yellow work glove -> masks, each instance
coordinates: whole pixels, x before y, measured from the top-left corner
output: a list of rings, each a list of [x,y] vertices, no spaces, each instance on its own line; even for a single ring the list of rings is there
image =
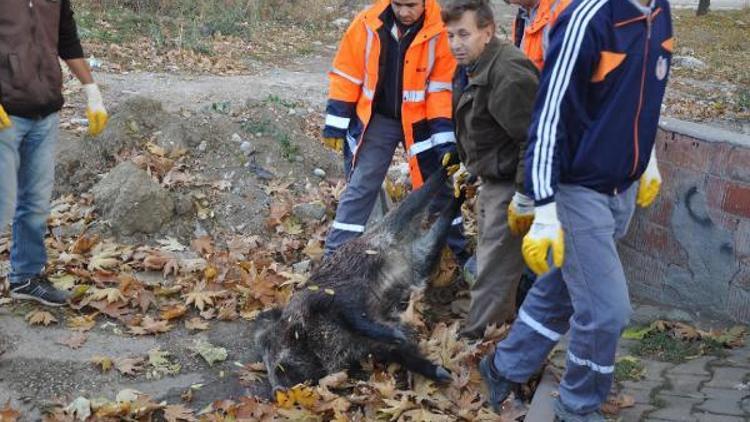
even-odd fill
[[[89,125],[88,130],[89,135],[94,136],[98,136],[106,127],[108,120],[108,115],[103,103],[102,95],[97,85],[93,83],[82,85],[87,98],[87,104],[86,113]]]
[[[4,108],[0,104],[0,130],[3,130],[11,127],[12,126],[12,122],[9,117]]]
[[[650,159],[646,169],[640,179],[639,188],[637,196],[637,204],[642,207],[649,207],[655,200],[659,193],[662,183],[662,178],[659,171],[654,147],[652,150]]]
[[[448,152],[444,154],[441,161],[442,165],[446,170],[448,176],[452,176],[459,170],[460,166],[460,159],[457,152]]]
[[[516,191],[508,208],[508,222],[511,233],[515,236],[523,236],[529,231],[534,219],[534,202],[531,198],[519,192]]]
[[[453,176],[454,197],[459,198],[463,189],[465,195],[465,199],[468,200],[472,199],[476,195],[478,178],[472,175],[461,165],[459,165],[459,169]]]
[[[343,138],[327,137],[323,137],[322,141],[325,146],[339,153],[343,152],[344,144],[345,140]]]
[[[564,260],[564,233],[560,222],[557,216],[556,206],[555,202],[535,207],[535,218],[528,234],[523,238],[522,247],[522,251],[525,261],[531,270],[538,275],[542,275],[550,270],[548,262],[549,256],[551,253],[553,262],[556,267],[562,267]]]

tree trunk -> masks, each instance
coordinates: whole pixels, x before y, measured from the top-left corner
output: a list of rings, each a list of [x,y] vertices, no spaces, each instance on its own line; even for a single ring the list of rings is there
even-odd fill
[[[696,15],[699,16],[705,15],[708,13],[710,4],[710,0],[699,0],[699,3]]]

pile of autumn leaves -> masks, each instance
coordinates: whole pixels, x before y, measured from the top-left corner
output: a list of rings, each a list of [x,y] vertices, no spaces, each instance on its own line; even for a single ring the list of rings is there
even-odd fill
[[[54,314],[36,307],[24,316],[30,325],[64,324],[73,332],[59,342],[75,350],[85,344],[89,331],[105,321],[116,324],[123,335],[143,336],[164,334],[181,324],[191,332],[210,329],[211,321],[251,321],[263,310],[286,304],[295,289],[306,285],[307,271],[294,271],[292,265],[306,259],[320,259],[327,226],[325,221],[301,222],[291,211],[295,204],[321,200],[331,213],[343,186],[324,181],[293,193],[290,183],[272,182],[265,189],[273,199],[267,222],[269,236],[232,236],[220,245],[209,237],[197,238],[185,246],[173,238],[160,239],[157,246],[126,246],[85,232],[71,238],[63,237],[61,227],[85,227],[96,218],[91,196],[63,197],[54,203],[50,223],[52,235],[46,240],[50,254],[49,277],[56,287],[71,292],[71,311]],[[480,381],[475,362],[504,334],[504,329],[489,330],[486,340],[472,345],[457,340],[458,321],[431,322],[424,319],[425,302],[415,296],[405,318],[422,332],[421,350],[433,361],[441,364],[453,373],[455,380],[450,386],[440,387],[422,377],[409,374],[393,365],[386,367],[370,362],[363,363],[370,378],[364,381],[341,373],[328,377],[317,386],[298,386],[278,396],[271,402],[261,398],[247,397],[236,402],[219,399],[210,406],[195,413],[184,404],[156,403],[149,397],[125,390],[120,401],[97,403],[81,397],[66,407],[52,408],[46,417],[55,421],[92,418],[96,420],[126,418],[146,421],[158,414],[170,421],[213,420],[357,420],[379,418],[389,420],[497,420],[497,415],[485,408],[479,391]],[[156,349],[146,358],[118,359],[96,356],[91,361],[102,371],[116,370],[124,375],[168,376],[176,374],[167,352]],[[259,362],[238,364],[237,375],[243,383],[263,382],[265,368]],[[0,255],[7,254],[9,239],[0,237]],[[200,353],[210,363],[210,354],[221,349],[203,345],[206,354]],[[160,277],[142,277],[149,272]]]

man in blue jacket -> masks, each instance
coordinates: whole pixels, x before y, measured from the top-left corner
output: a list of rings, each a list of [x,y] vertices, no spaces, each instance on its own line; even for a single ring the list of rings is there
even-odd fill
[[[523,241],[523,255],[529,267],[541,276],[531,289],[507,338],[499,343],[495,355],[485,357],[480,363],[480,371],[490,393],[489,402],[497,410],[506,397],[537,370],[560,337],[570,331],[566,370],[560,385],[560,395],[554,408],[558,421],[603,421],[599,406],[606,400],[612,383],[617,342],[631,315],[626,278],[614,242],[625,234],[636,204],[648,207],[657,197],[661,182],[654,153],[654,141],[672,53],[672,28],[668,0],[575,0],[561,16],[551,34],[549,54],[544,69],[530,129],[526,161],[526,187],[535,199],[535,221]]]

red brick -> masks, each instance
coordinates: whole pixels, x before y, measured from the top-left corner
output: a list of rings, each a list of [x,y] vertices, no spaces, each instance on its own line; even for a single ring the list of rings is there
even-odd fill
[[[665,140],[663,147],[657,150],[657,158],[662,158],[680,168],[696,170],[702,172],[709,171],[711,159],[715,154],[716,144],[700,141],[693,138],[681,135],[674,135],[672,139]]]
[[[746,218],[750,218],[750,185],[738,184],[739,183],[728,182],[726,188],[726,193],[723,201],[722,208],[725,212]]]
[[[708,206],[710,210],[721,210],[724,203],[728,183],[724,180],[715,176],[708,176],[705,187],[707,207]]]
[[[727,176],[727,170],[730,166],[730,162],[733,152],[736,148],[734,145],[722,143],[715,146],[714,154],[711,158],[711,164],[709,169],[709,173],[716,176],[723,177]]]
[[[724,146],[730,151],[725,172],[726,176],[731,180],[746,183],[750,183],[750,149],[737,147],[729,149],[728,146]]]
[[[653,205],[646,210],[646,216],[650,222],[654,223],[666,228],[670,226],[675,204],[675,198],[669,196],[669,193],[663,190]]]
[[[687,263],[687,257],[686,253],[674,237],[670,229],[648,222],[644,222],[640,234],[640,244],[637,248],[648,255],[656,258],[666,264],[683,264]]]

